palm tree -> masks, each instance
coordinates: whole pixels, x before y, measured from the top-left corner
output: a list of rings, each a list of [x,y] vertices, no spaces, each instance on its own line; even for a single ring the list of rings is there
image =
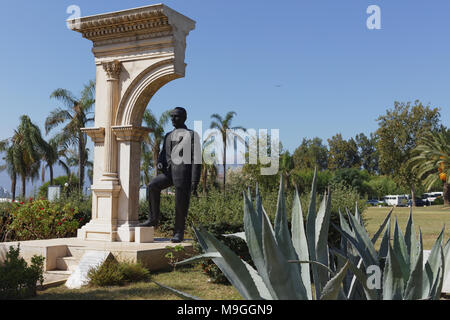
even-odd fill
[[[227,143],[233,141],[231,140],[235,137],[241,138],[230,130],[245,130],[244,128],[239,126],[237,127],[231,127],[231,123],[233,119],[237,114],[233,112],[228,112],[224,118],[217,114],[214,114],[210,117],[216,121],[212,121],[210,128],[218,130],[222,139],[223,145],[223,171],[224,169],[223,178],[223,189],[225,193],[226,179],[226,155]]]
[[[92,108],[95,102],[95,82],[91,81],[83,87],[80,98],[76,98],[70,91],[63,89],[58,89],[53,92],[50,97],[55,99],[64,104],[64,108],[58,108],[51,112],[47,118],[45,124],[46,134],[59,125],[65,124],[60,133],[56,135],[55,139],[66,146],[72,146],[77,148],[78,166],[79,192],[82,192],[84,184],[85,170],[88,161],[86,149],[87,136],[80,130],[85,127],[90,123],[94,121],[94,117],[89,117]]]
[[[49,148],[47,153],[43,155],[43,159],[46,164],[42,167],[42,171],[41,175],[42,179],[42,182],[45,182],[45,169],[48,168],[50,176],[50,185],[53,185],[53,179],[54,177],[53,168],[56,163],[63,167],[67,174],[67,176],[70,176],[70,169],[68,165],[60,158],[66,157],[67,149],[62,143],[53,138],[48,142]]]
[[[217,166],[216,168],[215,160],[213,163],[209,163],[204,161],[202,167],[201,176],[201,180],[202,184],[203,194],[206,195],[208,191],[207,189],[208,179],[208,175],[211,181],[215,181],[217,177],[218,173]],[[205,152],[207,152],[207,148],[214,143],[214,139],[208,139],[203,142],[202,149],[202,159],[205,159]]]
[[[141,184],[146,186],[150,183],[151,177],[151,176],[150,172],[152,167],[154,167],[153,158],[153,154],[149,147],[147,143],[142,143],[141,146],[141,174],[142,172],[141,179]],[[148,143],[148,138],[147,137],[147,141]]]
[[[7,171],[11,179],[11,186],[12,200],[14,203],[16,196],[17,171],[17,164],[15,163],[13,146],[10,142],[10,139],[5,139],[7,140],[0,141],[0,152],[4,152],[6,153],[3,159],[6,162],[2,165],[0,165],[0,171]]]
[[[42,137],[39,127],[32,123],[29,117],[25,115],[22,115],[20,123],[13,136],[10,140],[10,144],[5,158],[8,170],[12,178],[15,190],[15,181],[18,174],[21,178],[22,184],[22,196],[26,197],[26,180],[29,179],[33,180],[38,178],[41,160],[45,155],[49,153],[50,146]]]
[[[161,148],[165,135],[164,127],[166,126],[169,121],[170,117],[170,111],[164,112],[158,120],[152,112],[148,110],[146,110],[143,117],[143,121],[145,122],[146,126],[152,130],[148,137],[144,140],[143,149],[143,158],[147,157],[145,165],[153,164],[155,177],[158,173],[156,167]],[[147,176],[148,174],[148,167],[147,169]],[[148,154],[150,151],[151,155]],[[149,180],[149,177],[146,178]],[[145,170],[144,173],[145,176]]]
[[[413,171],[417,173],[419,178],[423,180],[425,186],[428,190],[437,182],[442,181],[443,185],[443,196],[445,205],[450,205],[450,190],[449,186],[450,178],[450,130],[442,128],[440,132],[428,134],[413,151],[414,158],[413,156],[409,162]]]

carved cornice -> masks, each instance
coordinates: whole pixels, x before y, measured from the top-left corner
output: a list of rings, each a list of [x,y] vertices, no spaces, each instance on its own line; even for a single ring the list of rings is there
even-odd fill
[[[163,35],[169,35],[173,34],[173,30],[180,21],[183,21],[185,32],[187,33],[195,27],[195,22],[162,4],[161,4],[121,11],[69,20],[67,20],[72,30],[79,32],[86,38],[94,42],[94,46],[100,46],[110,44],[109,40],[113,40],[113,43],[126,42],[131,38],[135,40],[144,35],[157,38]],[[122,37],[122,41],[117,39]]]
[[[113,125],[112,130],[115,135],[117,139],[117,141],[127,141],[142,142],[147,135],[152,131],[150,128],[140,127],[129,125],[131,126],[114,126]]]
[[[109,80],[115,80],[119,79],[122,68],[121,62],[120,62],[116,60],[115,61],[105,62],[102,64],[105,71],[106,71]]]
[[[102,143],[104,142],[105,136],[105,128],[101,127],[97,127],[99,128],[82,128],[81,131],[89,136],[95,144]]]

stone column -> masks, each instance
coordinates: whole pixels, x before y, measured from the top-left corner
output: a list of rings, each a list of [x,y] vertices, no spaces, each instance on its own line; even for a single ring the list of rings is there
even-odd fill
[[[118,169],[121,188],[118,198],[118,216],[117,241],[127,242],[131,242],[135,241],[135,228],[139,222],[139,200],[140,178],[140,164],[141,146],[142,142],[151,130],[146,128],[129,125],[130,126],[114,126],[112,129],[117,139]]]
[[[119,100],[119,80],[122,67],[119,61],[115,60],[115,61],[103,63],[103,67],[107,75],[107,104],[106,106],[107,114],[105,126],[104,159],[104,171],[101,180],[104,181],[118,181],[117,164],[117,142],[112,130],[113,117],[116,113]]]

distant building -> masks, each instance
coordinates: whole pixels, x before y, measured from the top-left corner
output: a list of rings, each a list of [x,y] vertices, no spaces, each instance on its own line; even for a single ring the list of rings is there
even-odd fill
[[[0,187],[0,198],[5,198],[9,199],[13,197],[12,196],[10,192],[4,188],[2,187]]]

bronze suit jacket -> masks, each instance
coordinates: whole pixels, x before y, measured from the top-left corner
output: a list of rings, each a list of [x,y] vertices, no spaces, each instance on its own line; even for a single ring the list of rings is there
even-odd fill
[[[200,142],[200,138],[198,134],[184,126],[183,128],[173,130],[164,137],[163,148],[158,158],[158,163],[161,163],[163,168],[163,173],[171,177],[175,187],[189,187],[193,184],[199,184],[202,165],[202,156]]]

